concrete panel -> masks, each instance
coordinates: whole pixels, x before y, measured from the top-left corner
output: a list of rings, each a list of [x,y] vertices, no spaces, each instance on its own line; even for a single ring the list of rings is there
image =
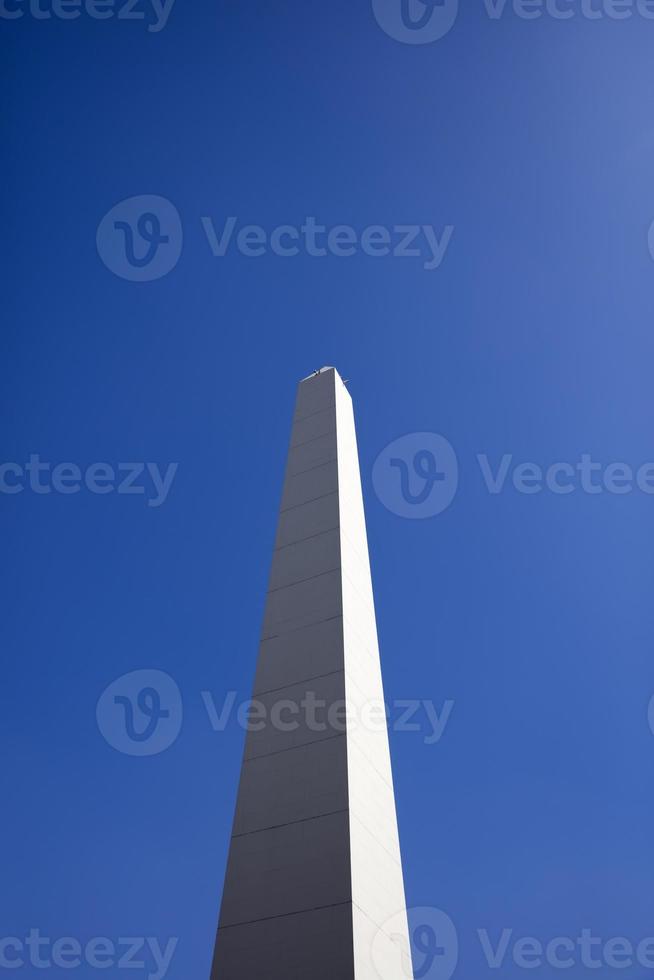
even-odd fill
[[[340,535],[337,528],[276,549],[274,553],[269,582],[269,591],[273,591],[340,568]]]
[[[338,496],[336,490],[334,492],[280,513],[275,546],[281,547],[339,527],[339,519]]]
[[[334,429],[327,434],[300,445],[289,450],[286,474],[291,475],[299,474],[337,458],[336,433]]]
[[[398,947],[410,950],[406,918],[396,914],[405,908],[405,900],[387,731],[362,723],[367,705],[384,703],[384,693],[379,661],[374,606],[352,405],[348,391],[336,385],[339,479],[339,519],[341,530],[341,556],[344,628],[344,655],[347,699],[352,705],[358,724],[348,728],[348,772],[351,866],[354,910],[355,980],[370,980],[378,975],[372,960],[372,945],[380,927],[394,915],[397,934],[385,948],[390,968],[385,976],[411,976],[411,970],[394,973]]]
[[[348,740],[348,752],[351,757],[362,756],[357,761],[358,768],[357,779],[349,783],[348,803],[352,814],[368,827],[374,836],[399,865],[400,853],[397,835],[396,823],[393,817],[395,805],[393,788],[373,766],[368,764],[367,758],[353,742]]]
[[[255,758],[340,735],[344,733],[343,712],[336,714],[335,706],[345,704],[345,680],[343,672],[339,671],[324,676],[259,695],[257,699],[261,706],[260,721],[261,730],[247,732],[245,759]]]
[[[356,980],[410,980],[413,976],[409,947],[405,945],[408,934],[408,927],[403,907],[397,909],[398,915],[393,917],[393,934],[389,935],[372,921],[357,905],[353,903],[353,927],[355,974]],[[376,964],[381,961],[383,965],[383,973],[378,972]],[[403,923],[397,931],[397,919],[404,919]]]
[[[336,422],[333,409],[328,409],[317,412],[295,422],[291,442],[291,448],[298,447],[323,436],[336,434]]]
[[[341,527],[341,537],[347,550],[348,560],[345,572],[354,589],[356,594],[368,608],[370,614],[370,627],[375,630],[374,600],[369,566],[367,562],[363,560],[351,546],[348,539],[344,536]]]
[[[366,825],[350,812],[350,837],[352,857],[352,900],[380,927],[397,912],[398,906],[404,905],[403,880],[401,866],[385,849]]]
[[[290,474],[286,477],[281,505],[282,512],[320,498],[337,491],[338,487],[338,467],[335,459],[297,474]]]
[[[275,690],[343,669],[343,626],[342,617],[338,616],[280,636],[276,636],[262,641],[254,688],[255,696],[267,691]]]
[[[217,980],[345,980],[354,976],[353,957],[352,910],[350,902],[341,905],[309,911],[293,915],[272,918],[219,930],[212,979]]]
[[[336,374],[333,369],[327,369],[313,377],[306,379],[306,383],[299,384],[293,420],[295,422],[308,416],[327,409],[333,409],[335,404],[335,394]]]
[[[324,621],[342,615],[342,599],[341,576],[339,571],[334,571],[300,583],[276,590],[268,595],[263,626],[263,638],[285,634],[297,629]]]
[[[246,761],[242,769],[237,808],[234,823],[234,836],[325,815],[348,807],[347,756],[346,738],[342,736],[308,744],[295,749]],[[375,799],[380,800],[382,795],[377,791]]]
[[[338,904],[351,900],[349,840],[349,824],[347,811],[255,833],[232,838],[221,913],[221,925],[225,927],[260,919],[291,914],[315,908]]]

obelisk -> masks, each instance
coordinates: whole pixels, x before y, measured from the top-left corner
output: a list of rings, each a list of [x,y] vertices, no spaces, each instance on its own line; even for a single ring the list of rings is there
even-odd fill
[[[408,941],[403,880],[375,618],[352,400],[335,368],[323,368],[299,383],[268,590],[253,697],[262,704],[248,729],[228,860],[211,980],[378,980],[381,955],[383,979],[406,980]]]

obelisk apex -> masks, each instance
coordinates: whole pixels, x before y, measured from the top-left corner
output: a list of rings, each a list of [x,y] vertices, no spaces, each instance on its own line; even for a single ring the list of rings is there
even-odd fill
[[[247,734],[212,971],[212,980],[368,980],[379,977],[379,956],[384,959],[383,977],[406,978],[408,945],[404,891],[387,731],[378,721],[383,693],[352,403],[349,394],[335,368],[322,368],[299,383],[270,577],[253,696],[261,706]],[[367,723],[374,705],[378,708],[376,724]]]

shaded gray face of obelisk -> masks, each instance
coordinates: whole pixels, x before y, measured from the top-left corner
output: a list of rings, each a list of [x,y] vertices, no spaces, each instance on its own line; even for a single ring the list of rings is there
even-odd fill
[[[348,719],[350,705],[359,719],[366,704],[383,698],[352,405],[349,394],[336,370],[329,367],[299,383],[264,618],[253,697],[263,706],[247,734],[211,980],[290,980],[372,980],[380,975],[377,959],[388,965],[388,980],[403,980],[408,946],[403,886],[386,726],[352,725]]]

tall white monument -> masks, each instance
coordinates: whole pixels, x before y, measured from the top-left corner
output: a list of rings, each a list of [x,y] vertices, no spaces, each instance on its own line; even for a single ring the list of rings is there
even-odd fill
[[[410,975],[404,889],[387,732],[382,713],[383,693],[352,402],[337,371],[325,367],[299,384],[265,611],[253,697],[265,705],[265,717],[247,735],[211,976],[212,980],[380,980],[405,980]]]

